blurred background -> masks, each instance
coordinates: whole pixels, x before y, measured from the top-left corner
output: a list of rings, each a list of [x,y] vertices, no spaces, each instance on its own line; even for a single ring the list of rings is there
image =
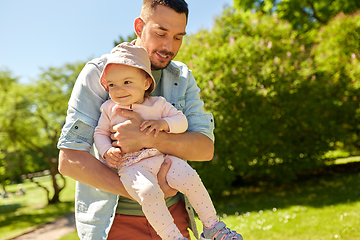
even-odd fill
[[[246,239],[360,239],[360,173],[360,44],[360,2],[356,0],[263,0],[189,1],[190,13],[186,36],[176,60],[184,62],[191,68],[200,88],[206,111],[215,114],[215,156],[211,162],[192,162],[210,193],[220,216],[228,218],[227,223],[246,235]],[[141,0],[130,4],[123,1],[63,1],[59,2],[39,1],[2,1],[0,5],[0,26],[3,34],[0,40],[0,147],[0,180],[3,196],[0,200],[0,239],[9,239],[26,231],[32,227],[73,211],[74,181],[59,174],[57,170],[58,151],[56,144],[66,115],[67,103],[77,76],[87,61],[109,52],[117,43],[134,39],[133,20],[140,14]]]

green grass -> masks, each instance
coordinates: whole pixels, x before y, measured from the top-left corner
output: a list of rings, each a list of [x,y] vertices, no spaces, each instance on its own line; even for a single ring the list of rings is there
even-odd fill
[[[65,236],[57,240],[79,240],[79,238],[76,231],[75,232],[68,234]]]
[[[360,160],[360,156],[354,156],[356,157],[351,157],[341,158],[334,161],[335,164],[344,164],[352,162],[359,162]]]
[[[330,151],[324,155],[324,158],[329,159],[327,162],[324,162],[328,165],[331,165],[336,164],[336,165],[349,163],[354,162],[360,162],[360,156],[350,156],[350,153],[340,150],[336,150],[334,151]]]
[[[360,173],[342,173],[325,176],[318,178],[314,177],[286,186],[274,188],[270,188],[266,185],[254,187],[246,187],[238,189],[229,196],[223,198],[217,202],[216,207],[219,215],[230,228],[242,234],[245,240],[277,240],[281,239],[298,240],[319,240],[340,239],[347,240],[360,239],[360,194]],[[79,240],[75,232],[60,239],[62,240]],[[202,230],[202,223],[197,219],[197,225],[200,233]]]
[[[271,187],[267,185],[242,187],[234,191],[228,196],[224,197],[216,202],[217,213],[229,227],[241,233],[245,240],[263,239],[267,240],[284,239],[297,240],[360,239],[360,191],[360,173],[338,173],[320,177],[312,177],[283,187]],[[73,200],[74,192],[73,185],[69,180],[69,185],[62,195],[62,200],[68,202],[57,205],[40,208],[46,203],[45,192],[28,183],[22,185],[28,190],[25,196],[6,199],[0,198],[0,239],[6,239],[9,233],[16,235],[16,229],[20,228],[25,229],[32,226],[51,220],[56,217],[73,210]],[[75,232],[61,238],[61,240],[79,240]],[[201,223],[197,220],[200,233],[202,227]],[[13,186],[15,192],[18,186]]]
[[[335,174],[318,178],[312,178],[284,187],[273,188],[269,189],[268,186],[243,188],[233,192],[231,196],[222,199],[217,205],[218,213],[229,226],[242,234],[246,240],[259,239],[279,239],[304,240],[309,239],[313,240],[344,239],[360,239],[360,195],[360,173],[343,173],[341,174]]]
[[[13,193],[11,197],[5,198],[0,197],[0,239],[8,239],[19,235],[34,227],[51,221],[69,212],[74,211],[74,192],[75,184],[74,180],[67,178],[67,185],[60,195],[60,199],[63,203],[47,205],[47,199],[45,190],[44,190],[28,180],[21,184],[26,191],[25,195],[17,196],[14,194],[18,189],[19,185],[12,185],[5,187],[8,192]],[[42,184],[49,187],[51,186],[50,178],[45,176],[37,179]]]

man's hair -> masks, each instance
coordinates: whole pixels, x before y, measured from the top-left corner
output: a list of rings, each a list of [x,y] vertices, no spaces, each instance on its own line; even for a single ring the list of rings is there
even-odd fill
[[[141,13],[141,17],[146,21],[147,21],[148,17],[154,12],[157,6],[158,5],[162,5],[166,7],[168,7],[181,14],[184,13],[186,16],[186,20],[188,20],[188,13],[189,15],[188,4],[183,0],[144,0]]]

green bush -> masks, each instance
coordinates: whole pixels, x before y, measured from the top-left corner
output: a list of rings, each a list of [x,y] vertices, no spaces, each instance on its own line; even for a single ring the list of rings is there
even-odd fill
[[[202,31],[189,37],[184,44],[177,59],[187,63],[194,71],[193,73],[202,91],[202,97],[205,102],[205,108],[215,115],[215,158],[209,163],[196,162],[192,164],[200,174],[205,184],[213,194],[218,195],[224,190],[231,190],[231,186],[244,179],[252,178],[283,182],[295,179],[297,174],[316,169],[324,164],[323,154],[337,147],[335,143],[349,138],[349,125],[356,121],[347,116],[359,115],[359,100],[352,96],[352,104],[345,108],[342,103],[346,102],[345,94],[350,94],[349,85],[340,83],[349,80],[335,81],[325,65],[320,67],[320,59],[312,49],[316,41],[310,36],[298,36],[287,23],[272,16],[266,16],[227,8],[210,32]],[[360,43],[359,34],[347,34],[348,39],[345,43]],[[355,55],[351,61],[358,64],[359,50],[351,45],[342,47],[351,49]],[[359,82],[358,73],[351,71],[349,66],[348,71],[354,81]],[[316,50],[321,52],[321,44],[330,40],[320,38]],[[341,31],[350,32],[355,28],[347,28],[343,26]],[[326,35],[325,28],[320,34]],[[345,17],[336,19],[340,22]]]
[[[322,28],[317,37],[318,43],[313,49],[313,53],[316,65],[316,73],[319,78],[319,87],[325,88],[325,92],[329,95],[327,100],[332,109],[331,121],[337,126],[332,126],[338,128],[337,140],[343,143],[346,149],[353,152],[360,149],[360,106],[359,101],[360,96],[359,92],[360,88],[360,11],[352,15],[338,14],[326,27]],[[331,112],[325,112],[325,114],[331,114]]]

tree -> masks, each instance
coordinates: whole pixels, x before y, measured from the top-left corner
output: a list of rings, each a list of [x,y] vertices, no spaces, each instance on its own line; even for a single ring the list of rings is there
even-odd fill
[[[276,14],[279,18],[287,21],[291,24],[293,28],[303,32],[318,28],[325,25],[334,17],[341,12],[348,14],[356,12],[357,9],[360,9],[360,1],[356,0],[284,0],[234,0],[234,6],[246,10],[250,9],[252,10],[259,11],[266,14]]]
[[[36,128],[28,129],[32,132],[27,135],[32,137],[24,137],[19,140],[24,147],[40,155],[45,159],[52,178],[52,184],[54,191],[54,195],[50,198],[50,192],[46,187],[42,187],[47,191],[49,203],[54,203],[59,201],[59,195],[61,191],[65,186],[66,180],[58,171],[58,150],[56,147],[58,139],[60,135],[61,129],[65,121],[65,115],[67,108],[67,102],[70,97],[71,91],[74,85],[75,80],[83,67],[85,63],[79,62],[80,63],[66,64],[62,67],[56,68],[50,67],[41,74],[39,80],[29,87],[29,91],[32,104],[30,119],[35,123]],[[64,181],[64,185],[60,188],[55,176],[59,174]]]
[[[7,180],[12,179],[12,180],[19,179],[22,170],[24,169],[23,164],[23,156],[20,150],[20,146],[14,141],[16,128],[12,124],[15,118],[24,117],[23,107],[27,105],[26,101],[17,93],[22,92],[22,86],[18,82],[18,78],[12,76],[11,72],[7,70],[2,70],[0,73],[0,82],[2,87],[0,90],[0,100],[2,104],[0,106],[0,183],[5,187]]]
[[[333,103],[338,110],[336,116],[332,116],[332,119],[337,119],[336,124],[342,126],[343,134],[339,135],[339,141],[344,144],[344,148],[351,152],[355,152],[360,149],[360,106],[359,101],[360,79],[360,10],[356,13],[349,15],[340,13],[325,26],[321,28],[317,37],[317,43],[312,51],[316,65],[316,76],[325,81],[319,87],[328,89],[331,94],[329,100],[335,102]]]
[[[67,107],[67,102],[69,98],[76,79],[85,63],[75,63],[73,64],[66,64],[62,67],[56,68],[51,67],[47,69],[39,76],[39,80],[30,85],[21,85],[12,80],[13,83],[11,91],[5,88],[6,95],[2,95],[5,103],[0,109],[4,114],[1,115],[2,123],[0,127],[0,132],[4,138],[0,139],[7,144],[5,150],[1,149],[8,163],[16,159],[21,163],[16,171],[8,168],[6,172],[20,175],[26,173],[48,169],[51,175],[54,194],[50,197],[50,190],[36,182],[31,174],[30,179],[45,189],[49,203],[54,203],[59,201],[59,195],[66,183],[64,177],[58,173],[58,150],[56,147],[62,126],[64,124]],[[59,186],[55,176],[59,175],[64,181],[64,186]],[[8,77],[4,77],[2,81],[10,81]],[[32,164],[24,164],[30,161]],[[38,159],[43,160],[40,163]]]
[[[126,39],[121,36],[119,37],[119,41],[115,41],[114,44],[114,46],[116,46],[121,43],[124,42],[131,42],[137,38],[137,36],[135,32],[133,34],[128,36]]]
[[[356,96],[358,79],[358,64],[359,43],[358,30],[355,23],[358,17],[346,24],[339,23],[343,28],[341,35],[337,41],[333,30],[328,30],[324,37],[314,38],[310,35],[304,36],[298,34],[286,21],[258,12],[253,13],[237,9],[226,9],[210,32],[204,30],[186,39],[176,59],[188,63],[202,91],[201,95],[204,100],[206,109],[215,115],[215,157],[210,163],[192,162],[213,195],[220,195],[223,190],[229,191],[240,182],[253,179],[276,182],[290,182],[300,174],[306,174],[325,165],[324,153],[336,149],[336,143],[349,138],[356,138],[355,130],[358,132],[359,100]],[[341,47],[338,43],[325,48],[332,51],[333,61],[342,62],[344,58],[348,71],[341,71],[346,78],[334,78],[329,62],[325,65],[327,57],[322,57],[323,48],[316,54],[314,46],[327,45],[331,37],[336,42],[341,40]],[[336,54],[340,49],[348,49],[343,55]],[[335,73],[340,70],[336,67]]]

